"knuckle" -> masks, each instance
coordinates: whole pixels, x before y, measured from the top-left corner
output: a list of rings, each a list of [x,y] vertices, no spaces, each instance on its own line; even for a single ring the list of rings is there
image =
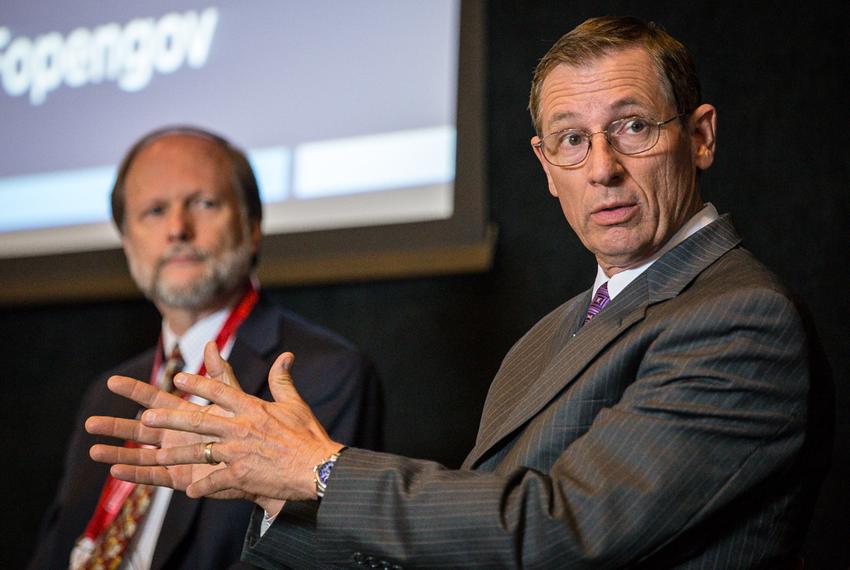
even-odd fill
[[[238,423],[234,431],[234,435],[239,439],[245,440],[251,437],[252,433],[251,426],[243,423]]]
[[[231,469],[232,474],[235,480],[239,482],[244,482],[248,478],[251,470],[247,464],[243,461],[237,461],[232,464]]]
[[[202,423],[205,415],[202,411],[193,411],[189,417],[191,426],[195,427],[199,427]]]
[[[225,384],[218,382],[210,382],[210,390],[216,398],[221,396],[225,393],[226,386]]]

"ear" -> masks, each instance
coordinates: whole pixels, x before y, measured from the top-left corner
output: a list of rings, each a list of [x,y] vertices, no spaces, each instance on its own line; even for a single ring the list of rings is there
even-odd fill
[[[704,170],[708,168],[712,165],[715,153],[716,139],[717,113],[715,108],[709,104],[701,104],[692,114],[689,123],[694,163],[699,170]]]
[[[261,223],[256,220],[251,220],[251,241],[253,246],[253,250],[254,254],[258,253],[262,237]]]
[[[549,193],[554,197],[558,197],[557,189],[554,185],[549,168],[553,166],[544,158],[541,148],[538,145],[540,141],[539,137],[535,135],[530,141],[532,148],[542,167],[546,176],[549,190]]]

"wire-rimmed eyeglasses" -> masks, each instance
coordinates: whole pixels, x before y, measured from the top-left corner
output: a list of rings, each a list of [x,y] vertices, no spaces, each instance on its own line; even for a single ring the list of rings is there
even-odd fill
[[[602,133],[610,146],[616,151],[624,155],[634,155],[651,149],[656,145],[660,137],[661,127],[685,115],[680,114],[666,120],[660,121],[640,116],[630,116],[613,121],[603,130],[590,133],[581,129],[565,129],[548,134],[533,145],[540,150],[547,162],[556,166],[565,167],[574,166],[582,162],[589,153],[594,135]]]

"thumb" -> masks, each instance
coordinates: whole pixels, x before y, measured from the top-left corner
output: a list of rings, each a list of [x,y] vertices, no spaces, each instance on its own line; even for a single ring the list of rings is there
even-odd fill
[[[268,379],[270,390],[275,401],[279,402],[289,397],[295,391],[294,384],[290,371],[295,358],[291,352],[284,352],[275,361],[269,371]]]
[[[210,378],[235,388],[241,390],[240,385],[231,366],[220,354],[214,341],[209,341],[204,348],[204,362],[207,374]]]

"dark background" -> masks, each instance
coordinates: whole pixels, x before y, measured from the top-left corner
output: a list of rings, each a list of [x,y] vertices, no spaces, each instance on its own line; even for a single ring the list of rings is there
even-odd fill
[[[847,249],[850,206],[848,123],[844,85],[848,70],[848,3],[738,3],[700,0],[688,2],[492,2],[487,9],[487,110],[490,213],[500,232],[493,269],[483,274],[268,290],[286,306],[355,340],[376,362],[385,382],[387,450],[437,460],[457,467],[473,442],[487,387],[508,347],[545,313],[592,283],[596,264],[567,226],[528,144],[533,131],[525,108],[531,72],[537,60],[559,36],[592,14],[630,14],[658,21],[692,50],[703,82],[704,98],[719,109],[718,161],[703,178],[703,196],[724,212],[731,212],[748,247],[778,272],[794,292],[808,301],[836,378],[837,437],[832,469],[826,481],[808,539],[807,568],[847,568],[850,563],[850,424],[847,417],[850,365],[846,338],[850,313],[846,292],[850,274]],[[38,523],[60,477],[62,455],[84,387],[93,376],[150,345],[157,335],[158,317],[153,307],[141,300],[0,307],[0,356],[4,415],[2,441],[4,507],[1,515],[0,567],[21,567],[36,543]]]

